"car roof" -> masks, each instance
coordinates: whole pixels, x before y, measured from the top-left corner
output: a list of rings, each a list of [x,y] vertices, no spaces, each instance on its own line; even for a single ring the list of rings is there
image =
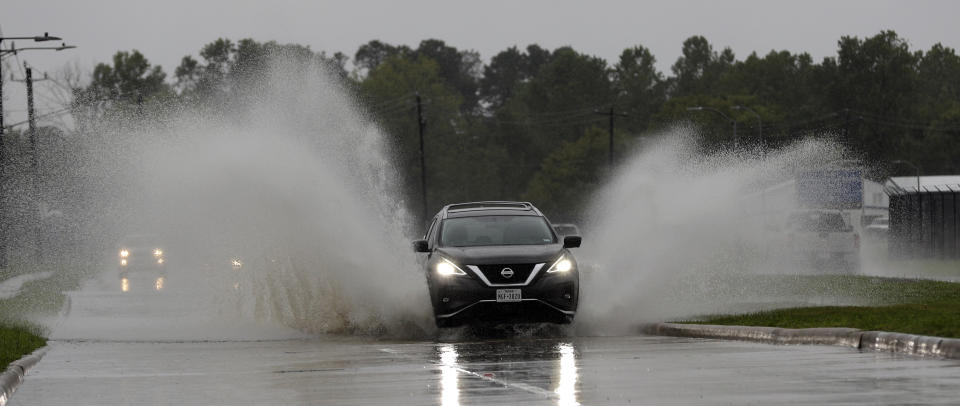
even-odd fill
[[[543,216],[541,212],[529,202],[499,201],[483,201],[481,202],[473,202],[452,204],[445,206],[441,209],[440,216],[441,219],[447,218],[462,217],[509,215],[532,216]]]

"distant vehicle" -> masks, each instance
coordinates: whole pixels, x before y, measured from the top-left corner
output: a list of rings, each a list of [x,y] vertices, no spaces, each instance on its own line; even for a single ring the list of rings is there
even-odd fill
[[[546,217],[532,204],[524,202],[475,202],[446,205],[433,219],[423,239],[414,241],[414,251],[427,254],[422,259],[425,267],[431,301],[437,327],[448,327],[466,324],[528,322],[571,323],[577,311],[579,296],[579,275],[576,261],[569,249],[581,246],[581,236],[575,235],[557,236]]]
[[[889,230],[889,217],[881,217],[873,220],[869,225],[864,228],[864,236],[873,240],[877,240],[879,241],[886,240]]]
[[[126,235],[119,244],[118,255],[118,268],[122,292],[129,292],[133,290],[151,290],[160,291],[164,289],[166,281],[166,252],[156,236],[145,234]]]
[[[557,234],[561,237],[567,235],[582,236],[579,229],[575,224],[567,223],[562,223],[558,224],[554,224],[553,227]]]
[[[789,244],[795,258],[800,261],[821,268],[829,267],[842,269],[850,273],[858,273],[860,266],[860,237],[839,210],[802,210],[791,213],[788,219],[786,230]]]

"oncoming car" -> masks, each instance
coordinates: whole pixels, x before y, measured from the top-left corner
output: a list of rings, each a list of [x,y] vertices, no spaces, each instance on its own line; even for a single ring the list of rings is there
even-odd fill
[[[166,254],[163,247],[155,236],[144,234],[127,235],[119,244],[117,261],[120,280],[121,291],[126,293],[132,290],[152,290],[159,291],[163,290],[166,282]]]
[[[839,210],[798,210],[789,215],[787,226],[787,234],[794,258],[801,263],[812,265],[817,268],[832,268],[842,270],[849,273],[857,273],[860,268],[860,237]]]
[[[529,202],[476,202],[446,205],[433,219],[423,239],[414,241],[415,251],[426,254],[423,259],[436,323],[439,328],[466,324],[485,323],[537,322],[571,323],[576,313],[579,299],[579,277],[576,260],[569,250],[580,246],[581,236],[569,235],[559,238],[545,216]]]

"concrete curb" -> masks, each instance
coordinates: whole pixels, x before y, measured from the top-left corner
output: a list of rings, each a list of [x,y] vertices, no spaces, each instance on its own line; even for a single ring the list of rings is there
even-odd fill
[[[8,401],[19,385],[23,382],[26,372],[31,368],[36,365],[47,351],[47,347],[45,346],[18,360],[10,363],[6,370],[0,373],[0,406],[5,406]]]
[[[791,329],[767,327],[735,326],[667,323],[653,323],[640,326],[644,334],[698,338],[708,338],[747,341],[788,345],[807,344],[840,346],[860,349],[923,356],[940,357],[950,359],[960,359],[960,339],[956,339],[877,331],[865,331],[849,328],[823,328]]]

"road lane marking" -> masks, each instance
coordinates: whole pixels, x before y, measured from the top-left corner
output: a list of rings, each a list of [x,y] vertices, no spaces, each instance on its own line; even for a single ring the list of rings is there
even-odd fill
[[[468,370],[459,365],[453,367],[455,371],[474,377],[505,387],[519,389],[549,399],[557,399],[559,396],[554,392],[535,386],[522,383],[510,382],[500,379],[495,378],[492,374],[484,374]],[[380,351],[385,353],[413,360],[430,363],[436,366],[446,366],[442,362],[413,356],[391,348],[381,348]]]

